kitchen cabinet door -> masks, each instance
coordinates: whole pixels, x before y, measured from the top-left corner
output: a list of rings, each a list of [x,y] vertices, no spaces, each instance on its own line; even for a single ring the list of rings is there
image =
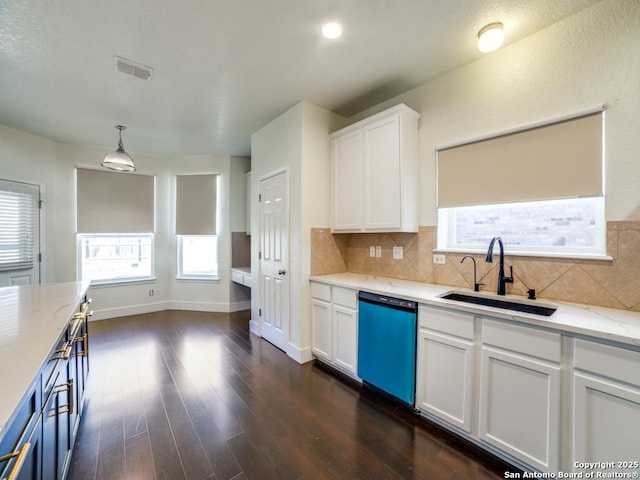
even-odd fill
[[[4,435],[0,442],[0,478],[15,478],[19,480],[35,480],[40,478],[41,458],[41,436],[42,428],[40,420],[41,404],[40,382],[38,381],[19,407],[11,423],[5,426]]]
[[[418,332],[416,393],[416,408],[436,416],[453,425],[467,432],[471,432],[471,422],[473,407],[473,397],[474,345],[473,341],[458,338],[420,328]]]
[[[335,348],[334,353],[334,363],[340,368],[349,372],[355,376],[357,373],[357,314],[355,310],[334,304],[333,309],[334,343]]]
[[[332,344],[333,340],[332,331],[332,314],[331,303],[316,299],[311,299],[311,306],[312,332],[312,351],[315,355],[328,361],[332,361]]]
[[[366,161],[364,206],[365,214],[365,230],[390,230],[401,229],[401,200],[399,116],[395,115],[367,126],[364,130],[364,144]]]
[[[611,470],[629,473],[640,473],[640,467],[637,465],[640,441],[640,389],[632,386],[582,373],[574,373],[574,427],[573,431],[574,447],[574,462],[601,462],[605,460],[617,462],[636,462],[635,466],[620,468],[616,464]]]
[[[333,187],[332,198],[333,231],[359,231],[363,229],[362,213],[363,179],[365,175],[364,171],[361,133],[359,129],[334,138],[332,142]]]
[[[515,353],[482,345],[481,352],[480,409],[479,414],[479,438],[533,467],[542,471],[558,471],[559,466],[561,366],[555,364]]]

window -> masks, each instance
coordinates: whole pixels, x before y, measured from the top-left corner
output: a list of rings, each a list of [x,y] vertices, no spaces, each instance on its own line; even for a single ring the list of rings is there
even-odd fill
[[[94,284],[153,279],[153,234],[137,235],[80,235],[78,238],[79,265],[80,269],[79,278],[86,280],[91,280]]]
[[[148,175],[122,173],[77,168],[77,227],[78,277],[82,280],[90,280],[94,283],[103,284],[128,282],[154,279],[154,221],[155,177]]]
[[[218,278],[217,200],[217,194],[218,174],[193,174],[191,175],[177,175],[176,180],[176,219],[178,279],[214,280]]]
[[[437,159],[438,215],[438,250],[481,251],[486,249],[492,237],[500,235],[512,254],[601,258],[606,256],[606,227],[604,207],[604,155],[603,148],[604,114],[601,108],[574,117],[439,149]]]
[[[600,197],[556,200],[438,209],[438,249],[458,251],[486,251],[492,237],[500,235],[511,254],[531,254],[565,256],[601,256],[605,250],[606,227],[604,219],[604,199]]]
[[[178,235],[178,278],[187,279],[209,279],[218,277],[217,236],[194,236]]]
[[[7,271],[31,269],[35,266],[38,238],[38,217],[39,187],[22,183],[0,180],[0,271]]]

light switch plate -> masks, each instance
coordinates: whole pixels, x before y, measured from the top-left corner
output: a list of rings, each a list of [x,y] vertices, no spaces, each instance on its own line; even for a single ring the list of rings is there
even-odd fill
[[[375,249],[375,256],[379,258],[382,256],[382,250],[381,246],[376,246]]]
[[[393,249],[393,259],[395,259],[399,260],[403,258],[403,247],[401,246],[394,246]]]
[[[375,257],[376,255],[376,250],[375,246],[370,246],[370,257]]]
[[[445,255],[441,254],[434,254],[433,257],[433,263],[436,264],[444,264],[446,263],[446,259]]]

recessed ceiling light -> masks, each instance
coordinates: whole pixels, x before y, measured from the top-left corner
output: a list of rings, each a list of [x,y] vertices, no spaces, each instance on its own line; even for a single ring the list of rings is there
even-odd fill
[[[322,28],[322,33],[325,38],[331,39],[335,39],[341,36],[342,32],[342,28],[341,25],[335,22],[330,22],[325,24]]]
[[[499,22],[495,22],[485,26],[478,32],[478,48],[481,52],[486,53],[491,52],[499,48],[502,44],[504,40],[503,24]]]

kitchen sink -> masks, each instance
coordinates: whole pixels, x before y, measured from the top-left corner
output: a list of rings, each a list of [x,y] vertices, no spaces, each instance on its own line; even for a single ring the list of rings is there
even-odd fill
[[[452,291],[439,296],[443,299],[479,305],[515,311],[545,316],[551,316],[557,310],[557,306],[550,304],[535,303],[517,299],[511,300],[486,296],[477,295],[461,292]]]

